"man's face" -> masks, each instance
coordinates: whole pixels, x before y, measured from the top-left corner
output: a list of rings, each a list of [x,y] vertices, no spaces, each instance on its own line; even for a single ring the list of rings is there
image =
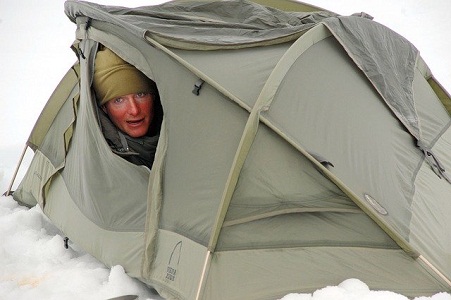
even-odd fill
[[[153,95],[146,93],[138,93],[134,94],[129,94],[114,98],[108,101],[103,107],[104,110],[115,125],[123,132],[132,137],[141,137],[146,134],[152,121],[154,113],[153,104]]]

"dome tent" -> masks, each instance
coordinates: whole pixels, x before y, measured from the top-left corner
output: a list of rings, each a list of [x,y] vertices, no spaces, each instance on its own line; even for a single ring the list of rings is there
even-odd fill
[[[65,11],[78,26],[76,48],[80,58],[80,71],[77,63],[54,93],[27,142],[36,151],[33,164],[13,197],[32,206],[38,202],[50,218],[71,239],[108,265],[122,264],[129,274],[153,286],[165,297],[187,299],[273,299],[292,291],[309,291],[353,277],[364,280],[372,289],[388,289],[412,296],[450,290],[449,211],[450,184],[446,180],[449,168],[450,118],[436,92],[440,88],[412,45],[388,29],[363,17],[341,17],[331,13],[288,13],[243,1],[209,2],[178,2],[145,8],[129,9],[68,1]],[[98,128],[90,87],[92,68],[98,42],[106,45],[155,80],[159,88],[165,116],[155,165],[151,171],[128,163],[111,153]],[[441,91],[444,103],[450,103],[446,92]]]

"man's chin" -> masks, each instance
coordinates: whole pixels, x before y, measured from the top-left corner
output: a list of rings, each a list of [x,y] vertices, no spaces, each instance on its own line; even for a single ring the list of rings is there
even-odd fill
[[[141,128],[127,128],[124,132],[131,137],[136,138],[144,136],[147,132],[147,128],[144,127],[144,126]]]

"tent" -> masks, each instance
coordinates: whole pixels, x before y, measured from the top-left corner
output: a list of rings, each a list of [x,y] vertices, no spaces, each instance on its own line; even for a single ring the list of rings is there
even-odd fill
[[[175,1],[160,5],[135,8],[104,6],[82,1],[68,0],[64,11],[77,26],[73,47],[78,59],[59,84],[39,117],[26,143],[35,154],[26,174],[13,194],[17,201],[29,206],[40,205],[47,216],[68,238],[108,266],[122,265],[129,275],[139,279],[169,299],[276,299],[291,292],[308,292],[352,278],[359,278],[375,290],[390,290],[409,296],[428,295],[451,290],[451,117],[451,98],[433,76],[416,48],[404,38],[364,14],[344,16],[292,1]],[[95,102],[91,87],[94,59],[99,44],[106,45],[157,83],[164,113],[153,169],[131,164],[111,152],[100,130]]]

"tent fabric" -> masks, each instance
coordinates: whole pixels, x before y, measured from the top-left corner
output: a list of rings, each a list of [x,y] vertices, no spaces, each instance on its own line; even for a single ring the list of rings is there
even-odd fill
[[[418,119],[413,99],[412,82],[418,51],[409,41],[385,27],[368,21],[365,17],[341,17],[323,12],[313,13],[284,12],[243,1],[230,2],[225,1],[212,3],[206,2],[169,3],[152,7],[137,9],[112,9],[99,5],[90,5],[88,11],[84,11],[83,2],[77,2],[77,9],[67,1],[66,9],[69,16],[73,21],[79,13],[94,19],[106,21],[129,28],[138,35],[145,35],[167,46],[179,46],[174,41],[199,45],[216,45],[220,46],[248,44],[255,46],[266,41],[281,43],[279,39],[298,33],[292,39],[296,38],[314,25],[324,20],[326,25],[338,39],[381,94],[389,106],[417,140],[421,140]],[[377,35],[382,36],[380,40],[368,44],[368,36]],[[388,61],[386,57],[394,58]],[[234,16],[233,22],[229,19]],[[400,74],[406,74],[403,78]]]
[[[389,289],[413,297],[451,290],[451,245],[448,232],[451,186],[443,175],[451,168],[451,118],[444,105],[449,96],[439,85],[415,48],[402,37],[374,21],[358,16],[342,17],[330,12],[287,12],[248,1],[174,1],[166,4],[129,9],[77,1],[66,1],[66,13],[77,26],[74,48],[78,55],[77,72],[69,72],[56,89],[30,136],[29,144],[34,145],[35,157],[14,195],[17,200],[28,205],[39,204],[45,213],[71,240],[109,266],[121,263],[128,273],[154,288],[166,299],[274,299],[296,291],[308,292],[350,278],[361,278],[373,289]],[[99,43],[111,49],[157,83],[164,112],[160,137],[152,169],[134,165],[113,154],[102,135],[91,85],[94,60]],[[362,36],[364,43],[354,43],[355,36]]]
[[[367,19],[355,17],[338,17],[327,19],[324,23],[338,39],[350,56],[369,79],[395,114],[417,140],[421,140],[419,124],[414,102],[412,85],[417,58],[419,52],[410,42],[400,35],[377,23],[371,22]],[[377,41],[368,37],[377,35],[381,37]]]
[[[190,48],[197,48],[207,45],[222,47],[229,45],[254,45],[260,43],[267,43],[271,44],[296,39],[300,33],[308,29],[323,19],[336,14],[325,12],[285,12],[246,1],[220,1],[211,3],[199,1],[179,2],[170,2],[159,5],[132,9],[127,8],[103,6],[81,1],[65,3],[66,13],[73,22],[77,16],[82,15],[93,19],[107,22],[128,28],[134,34],[140,36],[146,36],[170,46],[179,45]]]
[[[65,95],[68,93],[73,93],[72,98],[79,93],[78,88],[78,80],[79,66],[77,62],[65,75],[61,82],[60,87],[56,89],[50,98],[38,119],[36,123],[36,127],[34,127],[29,138],[27,142],[29,146],[33,149],[37,149],[41,144],[43,138],[47,132],[56,115],[63,104],[66,100]]]

